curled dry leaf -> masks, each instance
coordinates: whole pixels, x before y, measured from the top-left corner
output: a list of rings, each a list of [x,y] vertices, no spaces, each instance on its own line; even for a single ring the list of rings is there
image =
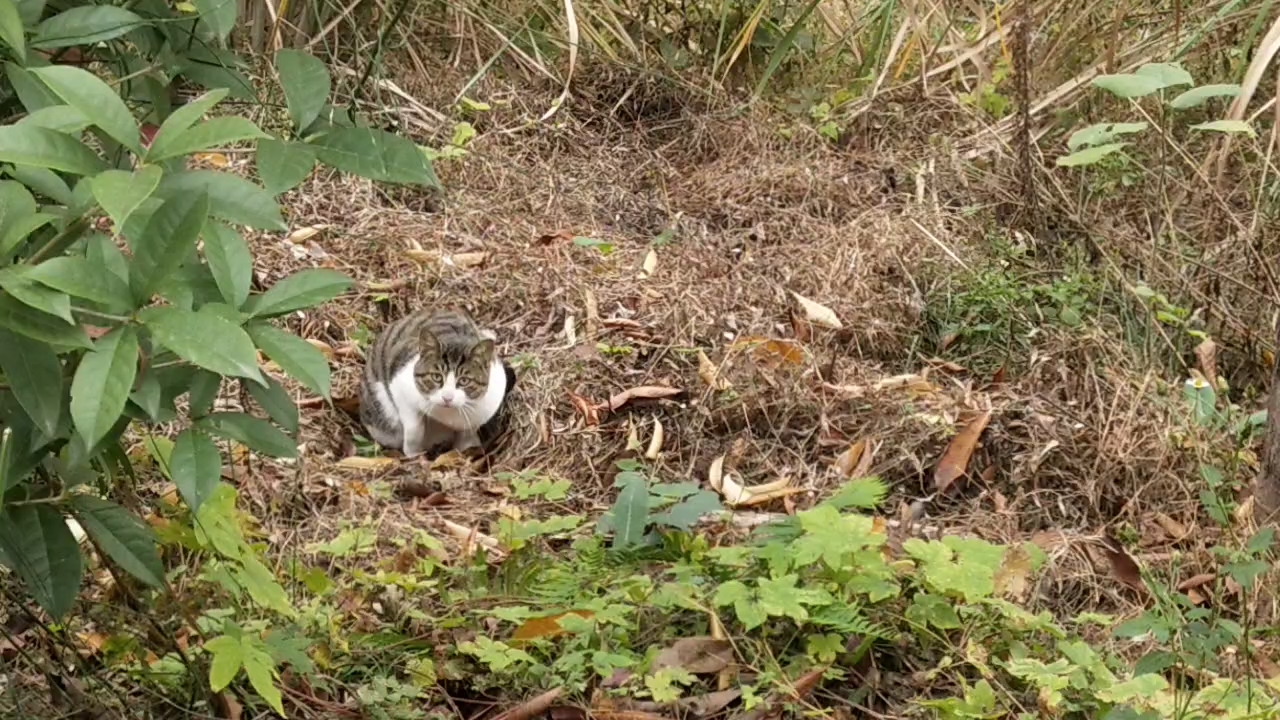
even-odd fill
[[[715,391],[722,391],[728,389],[731,385],[728,380],[720,375],[720,371],[716,364],[712,362],[702,350],[698,350],[698,374],[703,383]]]
[[[1216,343],[1211,339],[1207,337],[1197,345],[1194,352],[1197,359],[1200,371],[1211,383],[1216,385],[1218,376],[1216,366]]]
[[[1202,586],[1213,581],[1216,577],[1216,573],[1200,573],[1180,583],[1177,587],[1178,590],[1185,592]]]
[[[773,339],[755,336],[745,336],[734,341],[730,348],[736,350],[750,348],[752,358],[757,362],[772,367],[777,367],[784,364],[793,365],[800,365],[804,359],[804,350],[800,344],[791,340]]]
[[[1190,531],[1181,523],[1163,512],[1156,512],[1154,515],[1154,520],[1169,537],[1174,542],[1180,541],[1190,535]]]
[[[613,396],[606,404],[599,406],[600,409],[618,410],[629,402],[636,399],[661,399],[670,398],[680,395],[684,390],[666,386],[641,386],[625,390]]]
[[[599,424],[599,412],[598,408],[585,398],[570,391],[567,392],[571,403],[584,418],[586,425],[591,426],[595,426]]]
[[[337,467],[345,469],[358,470],[378,470],[387,468],[396,464],[397,462],[394,458],[382,457],[373,457],[352,456],[343,458],[336,463]]]
[[[299,228],[291,232],[287,237],[288,241],[295,244],[302,244],[314,237],[324,230],[328,229],[329,225],[318,225]]]
[[[1142,594],[1146,594],[1146,588],[1141,577],[1140,569],[1137,563],[1123,548],[1120,544],[1108,538],[1104,540],[1103,549],[1109,562],[1112,574],[1119,581]]]
[[[656,271],[658,259],[656,250],[651,248],[646,255],[639,273],[638,274],[638,279],[647,279],[653,276]]]
[[[964,475],[980,436],[990,420],[991,411],[987,410],[971,420],[952,440],[935,470],[934,476],[936,492],[943,493],[950,489],[956,480]]]
[[[718,713],[741,696],[742,690],[734,688],[691,697],[682,698],[677,702],[680,708],[694,717],[708,717]]]
[[[420,264],[434,263],[440,257],[436,253],[427,251],[421,248],[411,248],[404,251],[404,255],[408,258]]]
[[[469,555],[473,550],[473,546],[477,544],[482,546],[491,552],[505,554],[501,550],[498,540],[473,529],[449,520],[441,518],[440,522],[442,526],[448,533],[464,543],[464,552]]]
[[[853,477],[866,448],[866,443],[865,439],[859,439],[851,444],[834,462],[833,467],[837,474],[842,478]]]
[[[792,290],[791,294],[802,308],[805,317],[810,323],[824,327],[838,330],[843,328],[841,321],[831,309],[796,293]]]
[[[549,233],[545,233],[539,236],[537,241],[539,244],[548,245],[557,241],[566,242],[570,242],[575,236],[573,232],[566,230],[560,230]]]
[[[725,455],[714,459],[709,469],[708,480],[711,487],[721,494],[726,504],[732,507],[749,507],[763,504],[772,500],[803,492],[803,488],[790,487],[791,478],[784,478],[769,483],[752,486],[745,486],[737,480],[733,473],[724,469]]]
[[[647,449],[644,456],[649,460],[654,460],[658,459],[664,440],[664,429],[660,420],[655,417],[653,432]]]
[[[448,256],[443,259],[444,264],[451,265],[461,268],[471,268],[483,265],[489,257],[489,253],[485,252],[468,252],[464,253],[458,253]]]
[[[546,713],[560,696],[563,688],[555,688],[525,702],[518,706],[500,714],[493,720],[531,720]]]

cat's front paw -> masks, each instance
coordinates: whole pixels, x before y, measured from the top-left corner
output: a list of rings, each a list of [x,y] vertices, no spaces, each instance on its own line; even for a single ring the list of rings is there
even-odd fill
[[[457,435],[453,445],[453,449],[461,453],[474,449],[481,448],[481,443],[478,434],[474,431],[460,431]]]

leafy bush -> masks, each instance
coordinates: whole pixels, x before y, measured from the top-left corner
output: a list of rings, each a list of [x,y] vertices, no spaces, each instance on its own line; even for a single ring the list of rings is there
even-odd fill
[[[224,98],[255,100],[255,89],[225,41],[236,20],[236,4],[137,2],[126,6],[0,0],[0,40],[7,57],[0,107],[7,116],[0,137],[0,280],[0,425],[0,561],[22,579],[37,603],[56,619],[72,609],[85,568],[68,517],[74,518],[101,554],[148,586],[167,584],[152,529],[130,511],[132,467],[121,438],[134,427],[175,422],[182,431],[162,455],[163,467],[196,519],[191,546],[211,552],[228,578],[262,605],[291,614],[285,595],[240,531],[232,488],[221,481],[220,438],[271,457],[294,457],[299,412],[280,382],[263,371],[258,352],[313,393],[330,396],[329,366],[316,348],[271,321],[329,300],[349,288],[350,280],[332,269],[305,269],[255,293],[251,252],[237,226],[270,232],[287,229],[275,197],[302,182],[318,162],[378,181],[437,186],[431,166],[414,142],[361,124],[327,102],[331,83],[325,63],[303,52],[281,51],[274,62],[293,128],[284,138],[265,133],[247,118],[231,115],[202,119]],[[242,666],[255,687],[279,709],[279,692],[271,697],[261,641],[231,630],[206,644],[215,659],[214,685],[225,685]],[[228,172],[187,168],[189,155],[247,142],[256,143],[258,184]],[[214,396],[232,378],[249,393],[266,416],[213,410]],[[173,107],[174,90],[194,84],[208,90],[187,104]]]

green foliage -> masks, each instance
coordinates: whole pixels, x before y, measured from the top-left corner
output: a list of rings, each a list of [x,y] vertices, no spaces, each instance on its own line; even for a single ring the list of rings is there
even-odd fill
[[[704,515],[720,511],[723,507],[715,493],[691,483],[650,483],[643,473],[641,465],[633,461],[618,461],[619,471],[613,486],[620,488],[615,504],[597,523],[597,532],[613,535],[613,549],[620,550],[659,543],[658,534],[648,531],[651,525],[687,531]]]
[[[258,294],[252,291],[253,259],[240,226],[269,231],[287,229],[274,196],[300,184],[318,161],[374,180],[437,186],[430,164],[412,141],[357,124],[315,127],[331,91],[325,63],[301,51],[283,51],[276,58],[279,84],[295,122],[294,134],[277,138],[236,114],[206,117],[227,97],[253,98],[260,90],[245,80],[226,40],[237,19],[234,1],[200,0],[194,23],[181,6],[48,5],[0,0],[0,47],[8,56],[0,139],[0,257],[0,558],[43,610],[60,622],[74,607],[87,563],[68,522],[76,521],[100,559],[161,592],[176,563],[196,562],[199,572],[185,577],[251,621],[242,627],[224,617],[202,648],[210,659],[213,690],[242,678],[275,713],[285,715],[277,680],[282,659],[297,668],[307,656],[260,633],[265,616],[285,623],[298,615],[291,599],[246,533],[233,489],[223,481],[219,437],[272,457],[296,456],[297,409],[280,379],[268,376],[258,364],[259,350],[296,382],[325,397],[330,393],[329,365],[312,345],[272,324],[273,319],[326,302],[349,289],[350,280],[331,270],[302,270]],[[162,421],[180,429],[175,443],[153,436],[148,446],[183,503],[159,533],[128,509],[144,506],[135,495],[125,435]],[[263,186],[220,170],[185,170],[185,156],[218,148],[257,144]],[[234,378],[267,417],[243,412],[211,412],[215,394]],[[173,109],[171,83],[202,85],[208,92]],[[63,48],[75,48],[85,60],[57,64]],[[182,555],[160,552],[165,545],[185,548]],[[28,48],[56,51],[50,59]]]

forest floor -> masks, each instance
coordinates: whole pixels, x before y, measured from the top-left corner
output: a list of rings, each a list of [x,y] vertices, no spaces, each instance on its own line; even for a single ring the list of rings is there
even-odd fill
[[[1087,269],[1043,271],[1038,242],[996,220],[1005,199],[995,172],[961,167],[929,141],[937,119],[928,106],[869,112],[839,145],[762,111],[733,113],[650,79],[608,73],[576,83],[572,99],[547,122],[525,126],[555,95],[482,84],[468,93],[490,109],[460,114],[478,130],[464,155],[435,164],[445,191],[438,197],[320,172],[283,199],[293,232],[253,239],[261,280],[272,281],[305,267],[335,267],[356,278],[356,290],[319,310],[288,319],[293,329],[332,352],[336,405],[351,408],[364,350],[386,322],[421,306],[461,305],[498,334],[500,351],[518,373],[507,429],[484,462],[381,459],[343,410],[303,398],[302,459],[296,467],[266,464],[240,483],[241,495],[281,555],[331,540],[352,527],[374,528],[382,542],[428,529],[454,558],[471,542],[458,527],[495,537],[500,518],[570,513],[595,521],[616,500],[616,461],[643,457],[653,477],[707,485],[711,465],[721,456],[747,486],[788,478],[793,494],[737,511],[738,521],[707,521],[702,528],[716,537],[744,533],[757,516],[809,508],[854,474],[879,476],[891,489],[883,511],[904,534],[977,536],[1000,544],[1032,540],[1052,558],[1029,608],[1068,616],[1085,610],[1128,616],[1141,608],[1136,566],[1168,570],[1172,551],[1182,551],[1171,584],[1203,573],[1219,531],[1205,526],[1196,484],[1197,442],[1212,442],[1193,425],[1181,388],[1186,376],[1149,369],[1134,359],[1120,314],[1108,314],[1097,294],[1125,290]],[[990,417],[961,478],[939,477],[940,462],[957,437]],[[530,502],[513,496],[512,478],[570,482],[563,498]],[[430,107],[448,107],[453,86],[437,77],[431,87],[405,80],[404,89]],[[360,564],[377,567],[397,553],[386,541]],[[670,388],[665,398],[621,397],[629,388]]]

